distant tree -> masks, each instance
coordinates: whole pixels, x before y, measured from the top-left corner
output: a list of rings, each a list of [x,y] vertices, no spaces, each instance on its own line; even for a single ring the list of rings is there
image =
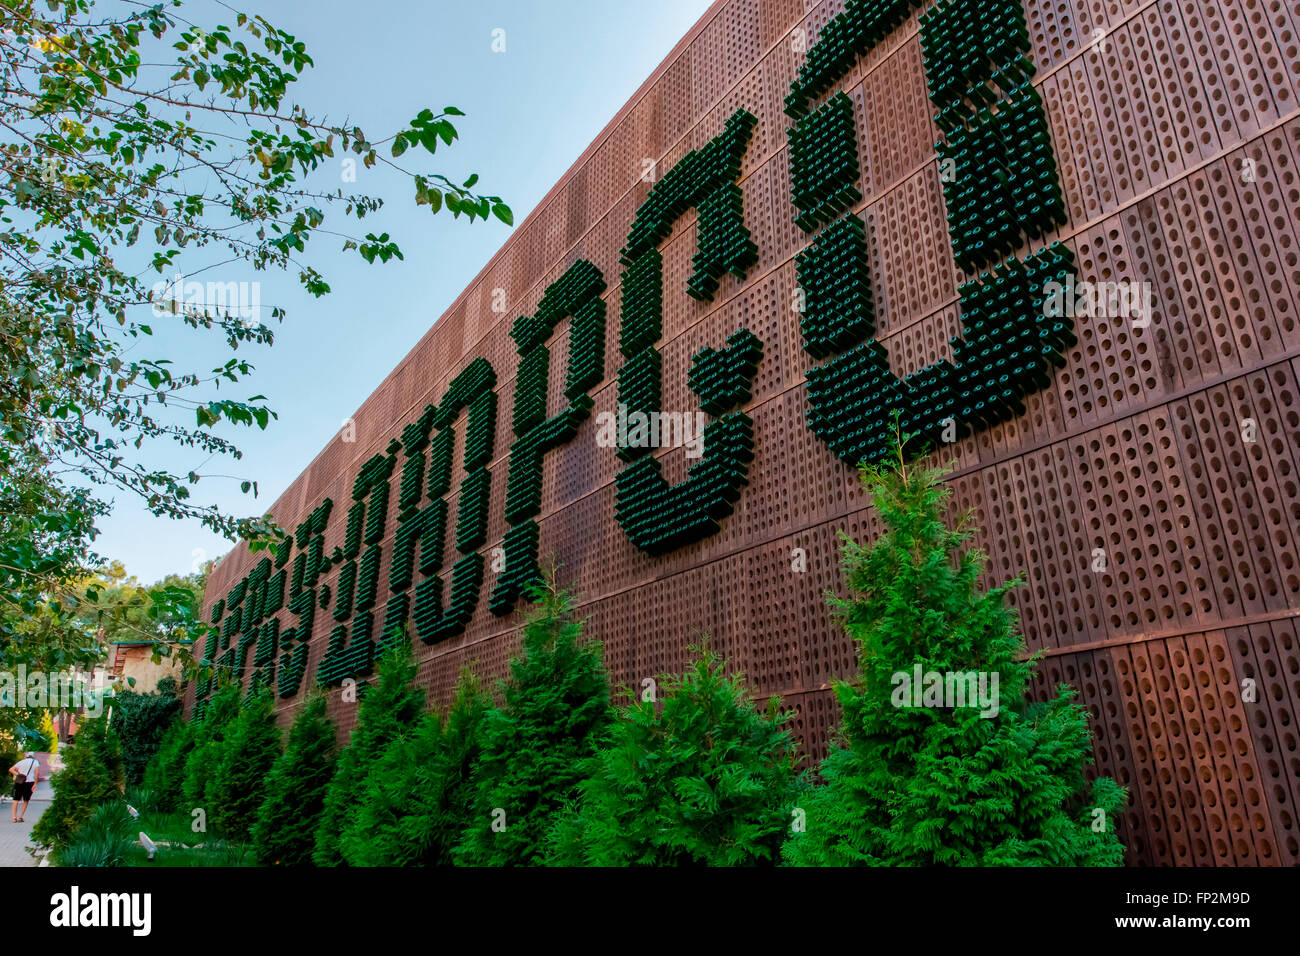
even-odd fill
[[[16,594],[6,595],[26,612],[14,620],[5,621],[6,594],[3,590],[4,569],[0,567],[0,660],[9,671],[22,664],[30,671],[61,672],[75,668],[85,670],[103,664],[111,644],[122,641],[150,645],[152,661],[159,664],[166,658],[186,663],[195,637],[208,631],[201,618],[207,568],[188,576],[170,575],[151,586],[142,586],[119,562],[103,562],[56,581],[50,580],[48,589],[35,600],[23,604]],[[0,731],[11,730],[13,722],[32,724],[7,707],[0,711]],[[0,442],[0,472],[3,468],[3,448]],[[0,536],[0,553],[6,547]]]
[[[326,795],[312,859],[319,866],[337,866],[346,862],[342,853],[341,839],[348,822],[356,812],[376,761],[389,744],[414,726],[423,712],[424,692],[410,687],[416,668],[408,642],[404,639],[395,643],[379,664],[377,685],[366,687],[358,703],[356,726],[346,749],[342,752]]]
[[[344,858],[352,866],[452,866],[452,853],[473,807],[474,793],[473,768],[480,752],[482,724],[491,703],[468,673],[463,675],[445,720],[436,713],[426,713],[414,728],[390,742],[373,766],[353,820],[345,829],[342,841]]]
[[[502,685],[503,706],[489,711],[484,718],[482,750],[474,770],[478,788],[473,811],[455,854],[457,864],[481,866],[537,865],[544,862],[548,849],[548,836],[562,808],[574,798],[586,761],[605,743],[614,714],[609,699],[609,689],[598,642],[580,642],[582,624],[574,618],[571,595],[550,583],[535,588],[531,595],[539,604],[523,625],[523,655],[511,662],[511,679]]]
[[[290,731],[287,748],[266,776],[261,789],[264,794],[252,832],[252,841],[259,864],[269,866],[310,866],[326,793],[336,767],[336,750],[334,729],[326,715],[326,697],[319,693],[311,693],[296,717]]]
[[[1071,702],[1072,692],[1064,686],[1046,703],[1027,703],[1024,692],[1034,669],[999,587],[981,593],[976,586],[987,558],[968,546],[973,533],[967,516],[951,529],[944,519],[949,491],[940,483],[945,472],[907,461],[900,440],[896,462],[863,469],[863,478],[886,530],[866,549],[845,538],[844,560],[851,599],[834,602],[858,648],[860,680],[835,686],[843,710],[842,743],[821,766],[825,784],[805,800],[806,826],[788,839],[783,852],[790,862],[803,865],[1118,865],[1123,851],[1113,828],[1127,793],[1106,777],[1087,784],[1083,772],[1092,755],[1086,711]],[[937,681],[924,676],[924,688],[913,686],[918,669],[922,675],[981,675],[986,692],[979,701],[931,694]]]
[[[32,838],[43,845],[55,847],[66,846],[81,825],[90,818],[101,804],[121,796],[124,788],[124,774],[120,744],[105,714],[84,721],[80,724],[72,744],[66,748],[63,769],[51,775],[54,797],[32,829]]]
[[[83,633],[96,636],[106,644],[122,642],[152,642],[164,650],[172,646],[187,646],[193,642],[197,616],[203,605],[207,577],[211,562],[189,575],[169,574],[153,585],[145,586],[128,573],[122,562],[112,561],[101,565],[92,573],[75,583],[67,595],[76,608],[75,618]]]
[[[281,735],[274,718],[272,696],[269,690],[261,689],[243,703],[238,715],[231,725],[214,777],[212,791],[215,795],[212,806],[213,819],[220,830],[234,840],[249,840],[259,809],[265,797],[264,784],[267,776],[281,755]]]
[[[722,660],[703,645],[685,676],[661,681],[662,699],[635,700],[615,723],[609,741],[589,763],[590,774],[582,783],[576,808],[553,829],[554,863],[565,865],[745,866],[776,863],[794,818],[792,814],[802,785],[796,744],[786,725],[792,715],[778,711],[773,700],[765,714],[757,709],[740,677],[726,675]]]

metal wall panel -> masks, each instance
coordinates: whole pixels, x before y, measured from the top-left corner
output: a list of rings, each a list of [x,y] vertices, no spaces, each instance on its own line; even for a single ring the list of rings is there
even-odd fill
[[[1300,638],[1300,335],[1300,173],[1300,4],[1293,0],[1024,0],[1025,13],[1067,210],[1067,224],[1030,246],[1061,240],[1076,253],[1080,280],[1150,282],[1156,320],[1146,329],[1106,317],[1076,321],[1078,342],[1048,388],[1027,398],[1026,414],[949,446],[954,511],[972,510],[990,561],[985,586],[1024,576],[1011,598],[1030,649],[1046,651],[1033,693],[1070,683],[1094,717],[1096,767],[1133,791],[1120,827],[1131,863],[1204,865],[1300,863]],[[843,0],[720,0],[355,416],[356,441],[333,440],[272,509],[291,529],[327,495],[336,502],[325,549],[342,543],[353,475],[481,356],[497,371],[498,415],[485,555],[501,544],[517,356],[509,328],[578,257],[594,262],[607,282],[605,379],[591,391],[596,414],[617,407],[620,249],[649,185],[641,175],[651,162],[657,177],[719,133],[726,118],[743,107],[759,118],[740,166],[745,220],[759,255],[743,282],[726,276],[712,302],[682,295],[697,247],[692,210],[661,246],[664,260],[663,408],[693,408],[685,377],[692,354],[744,326],[764,342],[748,412],[754,421],[755,459],[734,512],[714,535],[658,558],[638,552],[614,521],[614,451],[596,446],[594,419],[543,463],[540,559],[576,590],[616,685],[638,690],[643,678],[683,668],[689,646],[706,633],[761,696],[781,695],[809,756],[824,755],[839,715],[828,682],[855,675],[854,647],[827,609],[825,591],[841,591],[839,532],[868,541],[880,528],[855,475],[805,427],[804,371],[813,364],[800,346],[793,259],[810,241],[794,224],[783,99],[809,48]],[[951,253],[915,11],[838,84],[854,103],[863,197],[853,209],[866,223],[879,338],[899,376],[943,358],[960,329],[959,272]],[[430,648],[417,642],[420,684],[445,705],[464,666],[488,681],[505,673],[518,644],[518,615],[496,619],[486,607],[491,571],[466,632]],[[215,602],[261,558],[238,548],[212,572],[208,591]],[[560,411],[569,322],[552,335],[549,415]],[[391,495],[377,607],[383,609],[398,505]],[[333,621],[318,613],[306,673],[315,673]],[[670,482],[686,474],[682,449],[657,452]],[[355,716],[333,693],[331,711],[344,735]],[[466,428],[457,421],[455,487]],[[1105,549],[1107,570],[1091,570],[1095,548]],[[449,531],[444,576],[458,555]],[[1255,422],[1257,440],[1243,441],[1243,420]],[[287,722],[297,701],[280,702]]]

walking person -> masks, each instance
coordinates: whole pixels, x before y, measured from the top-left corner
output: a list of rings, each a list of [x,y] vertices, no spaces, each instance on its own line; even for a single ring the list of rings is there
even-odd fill
[[[9,772],[14,778],[12,822],[22,822],[40,775],[40,765],[33,752],[29,751],[25,758],[9,768]],[[19,807],[21,801],[21,812]]]

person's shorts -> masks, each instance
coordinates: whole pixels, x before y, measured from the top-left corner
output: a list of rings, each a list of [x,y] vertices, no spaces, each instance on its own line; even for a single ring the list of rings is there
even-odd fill
[[[13,793],[13,799],[18,802],[26,802],[31,800],[35,784],[32,780],[24,783],[15,783]]]

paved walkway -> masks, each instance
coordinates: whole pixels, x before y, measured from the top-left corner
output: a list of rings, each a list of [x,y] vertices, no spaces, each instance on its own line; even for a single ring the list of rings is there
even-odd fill
[[[6,796],[0,803],[0,867],[37,866],[39,861],[25,850],[30,844],[30,833],[34,825],[49,804],[53,794],[48,781],[43,779],[38,784],[22,823],[12,823],[12,800]]]

